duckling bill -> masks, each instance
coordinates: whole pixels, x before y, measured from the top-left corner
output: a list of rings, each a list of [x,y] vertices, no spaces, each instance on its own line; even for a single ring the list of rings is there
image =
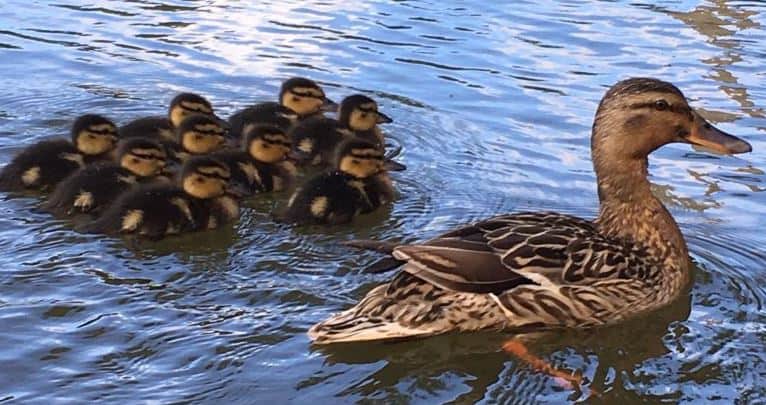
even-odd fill
[[[103,159],[113,150],[117,140],[117,128],[111,120],[99,115],[89,114],[78,117],[73,124],[71,130],[71,140],[63,139],[55,139],[42,141],[30,146],[15,156],[9,164],[5,166],[0,174],[0,191],[41,190],[48,190],[75,171],[85,166],[88,162]]]
[[[309,180],[292,195],[285,212],[278,218],[287,222],[323,224],[340,224],[349,222],[358,215],[368,213],[393,200],[394,190],[387,173],[383,152],[372,142],[357,138],[353,138],[338,146],[336,170],[321,174]]]
[[[238,218],[239,208],[237,201],[227,194],[230,172],[227,166],[218,160],[207,156],[197,156],[184,163],[176,185],[164,184],[142,185],[123,194],[94,222],[81,228],[83,232],[115,234],[129,234],[156,240],[169,235],[214,228]]]
[[[166,164],[166,154],[164,149],[157,141],[147,138],[129,138],[120,143],[117,152],[117,162],[101,162],[81,168],[58,184],[48,198],[44,208],[60,215],[70,215],[74,213],[97,213],[107,206],[122,193],[142,182],[155,178],[160,175]]]

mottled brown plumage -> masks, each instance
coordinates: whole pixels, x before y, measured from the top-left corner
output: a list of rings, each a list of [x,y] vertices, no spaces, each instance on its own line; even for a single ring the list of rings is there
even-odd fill
[[[750,145],[713,127],[690,108],[681,92],[671,84],[654,79],[636,78],[616,83],[604,96],[596,113],[591,142],[600,202],[599,216],[593,221],[556,213],[522,213],[503,215],[462,227],[421,244],[389,247],[394,259],[377,266],[376,270],[399,265],[403,269],[391,282],[373,289],[358,305],[312,327],[308,334],[315,343],[326,343],[422,336],[454,331],[468,331],[488,328],[505,329],[541,329],[561,327],[586,327],[613,323],[660,307],[672,301],[689,281],[691,265],[686,244],[676,223],[660,201],[652,195],[647,178],[647,155],[666,143],[681,142],[699,145],[725,153],[750,152]],[[363,242],[363,248],[376,247],[370,242]]]

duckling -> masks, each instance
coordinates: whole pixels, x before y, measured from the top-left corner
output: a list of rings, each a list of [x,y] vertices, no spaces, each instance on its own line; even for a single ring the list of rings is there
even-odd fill
[[[167,117],[153,116],[140,118],[133,121],[120,127],[119,131],[122,138],[133,137],[148,137],[153,138],[167,142],[175,142],[176,132],[175,130],[186,117],[197,114],[213,117],[214,119],[221,120],[215,115],[211,103],[203,97],[194,93],[180,93],[173,98],[170,104]]]
[[[315,82],[309,79],[300,77],[295,77],[287,80],[281,85],[278,103],[270,102],[260,103],[237,112],[229,118],[232,139],[241,139],[244,129],[251,124],[269,124],[278,126],[286,131],[294,124],[300,120],[316,115],[320,115],[324,111],[332,111],[338,107],[336,103],[326,97],[322,88]]]
[[[43,207],[48,210],[61,215],[70,215],[74,213],[95,213],[106,207],[122,193],[143,181],[155,178],[160,175],[166,164],[166,152],[160,143],[152,139],[135,137],[124,140],[118,145],[116,162],[101,162],[81,168],[58,184]]]
[[[321,174],[309,180],[293,194],[284,213],[278,219],[295,223],[340,224],[350,222],[357,214],[368,213],[393,200],[394,190],[387,172],[389,164],[385,160],[382,152],[375,143],[358,138],[352,138],[340,144],[338,148],[336,163],[336,170]]]
[[[342,100],[338,112],[339,120],[323,117],[313,117],[297,124],[290,132],[295,147],[294,156],[300,163],[309,163],[313,165],[331,164],[333,155],[339,143],[351,136],[357,136],[375,143],[383,151],[384,143],[383,135],[376,124],[392,122],[391,118],[379,111],[377,104],[372,98],[359,94],[346,97]]]
[[[57,139],[45,140],[32,145],[22,151],[11,160],[0,173],[0,191],[18,191],[26,189],[41,190],[46,190],[52,187],[69,175],[89,162],[106,158],[114,148],[117,140],[117,126],[110,120],[100,115],[88,114],[77,118],[71,127],[71,141],[66,139]]]
[[[142,185],[124,193],[108,207],[97,220],[81,228],[83,232],[113,234],[118,233],[131,234],[156,240],[169,235],[192,231],[216,228],[222,224],[238,218],[239,208],[237,201],[226,193],[230,177],[230,172],[226,164],[209,156],[196,156],[185,162],[180,173],[177,185],[165,184],[156,184]]]
[[[378,110],[378,104],[370,97],[360,94],[354,94],[343,99],[340,105],[338,113],[340,122],[343,126],[351,131],[357,136],[376,142],[383,148],[384,143],[384,136],[377,124],[390,123],[394,120]]]
[[[176,130],[176,143],[171,151],[172,154],[176,160],[183,161],[187,160],[192,155],[201,155],[215,152],[225,146],[226,140],[225,135],[226,131],[219,119],[204,115],[192,115],[183,119]]]
[[[260,192],[281,191],[287,189],[293,182],[296,172],[296,168],[287,158],[291,148],[290,138],[283,130],[276,126],[266,125],[258,125],[247,128],[244,141],[241,150],[232,150],[217,152],[213,156],[228,164],[232,174],[232,186],[236,187],[241,196],[247,196]]]

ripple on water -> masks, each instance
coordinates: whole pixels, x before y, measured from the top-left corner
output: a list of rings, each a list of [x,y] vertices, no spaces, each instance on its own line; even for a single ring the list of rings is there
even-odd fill
[[[319,2],[200,3],[106,2],[93,6],[65,2],[30,7],[25,1],[9,0],[0,10],[3,77],[0,86],[0,161],[28,144],[52,135],[66,135],[74,117],[85,112],[103,113],[121,124],[140,116],[165,114],[174,92],[191,90],[209,97],[222,117],[252,102],[275,99],[282,79],[300,74],[317,80],[335,101],[355,92],[370,94],[395,121],[383,128],[392,137],[392,152],[409,170],[392,174],[398,193],[396,203],[350,225],[334,227],[294,227],[274,222],[269,214],[283,205],[288,193],[249,200],[238,223],[219,230],[152,243],[73,233],[70,224],[37,211],[37,197],[17,196],[0,200],[0,358],[8,378],[0,380],[4,400],[245,402],[327,400],[346,402],[568,402],[597,397],[605,402],[757,402],[766,396],[761,383],[764,367],[764,292],[761,218],[764,214],[762,148],[754,130],[762,126],[763,14],[757,1],[649,5],[601,2],[500,2],[469,7],[448,2],[345,3]],[[698,266],[694,287],[676,303],[644,319],[593,331],[540,336],[529,349],[557,366],[581,373],[587,381],[582,390],[570,390],[499,351],[506,335],[498,333],[450,335],[410,342],[311,347],[304,332],[312,323],[349,306],[389,276],[360,272],[380,255],[350,249],[341,243],[357,237],[410,242],[425,240],[464,223],[515,210],[554,209],[586,217],[594,216],[598,205],[588,146],[592,116],[606,85],[630,75],[660,76],[679,85],[714,123],[753,142],[755,152],[741,158],[717,158],[671,146],[655,153],[651,169],[655,190],[679,221]]]

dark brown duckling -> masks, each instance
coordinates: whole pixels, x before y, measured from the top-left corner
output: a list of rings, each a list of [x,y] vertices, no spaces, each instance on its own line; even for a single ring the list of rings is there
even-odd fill
[[[224,147],[226,143],[226,130],[222,125],[221,121],[213,117],[202,115],[193,115],[184,119],[176,129],[176,144],[171,152],[175,160],[184,161],[191,156],[198,155],[204,155],[218,151]]]
[[[231,136],[235,143],[241,138],[247,126],[265,124],[278,126],[285,131],[289,130],[292,125],[301,120],[316,115],[320,115],[324,111],[332,111],[337,108],[337,104],[326,97],[323,89],[315,82],[306,78],[296,77],[285,80],[281,86],[278,103],[270,102],[260,103],[238,111],[229,118],[229,124],[231,128]]]
[[[217,152],[213,156],[228,164],[232,174],[232,188],[237,190],[240,195],[247,196],[262,192],[281,191],[287,189],[292,185],[296,172],[296,167],[287,159],[292,146],[289,137],[282,129],[275,126],[263,125],[249,127],[245,134],[245,141],[242,146],[241,150],[232,150]]]
[[[381,150],[375,143],[358,138],[352,138],[342,143],[338,148],[335,170],[320,174],[309,180],[293,194],[284,213],[277,218],[281,220],[294,223],[339,224],[350,222],[356,215],[372,212],[380,206],[392,201],[394,197],[394,190],[387,172],[388,165]]]
[[[211,103],[206,99],[200,95],[193,93],[180,93],[173,98],[166,117],[158,116],[154,116],[139,118],[133,121],[120,127],[119,131],[122,138],[133,137],[147,137],[171,143],[175,142],[176,138],[176,129],[184,119],[192,115],[205,115],[220,120],[215,114]]]
[[[81,228],[83,232],[115,234],[131,234],[156,240],[172,234],[215,228],[224,223],[237,219],[239,215],[239,206],[236,200],[227,194],[230,172],[226,164],[208,156],[196,156],[186,161],[183,166],[176,185],[170,184],[159,184],[141,185],[121,195],[96,221]]]
[[[327,165],[332,164],[335,151],[338,145],[344,140],[352,136],[356,136],[375,143],[382,151],[384,147],[384,141],[383,134],[377,126],[378,123],[392,122],[391,118],[379,111],[377,104],[374,100],[364,95],[356,94],[343,99],[338,110],[339,120],[319,116],[304,120],[294,126],[290,133],[294,147],[294,157],[300,165]]]
[[[97,213],[106,207],[122,193],[142,182],[157,178],[162,172],[166,164],[166,155],[165,150],[160,143],[152,139],[135,137],[124,140],[118,145],[116,162],[99,162],[80,169],[59,183],[49,197],[43,208],[60,215],[70,215],[74,213]]]
[[[0,172],[0,191],[41,190],[49,189],[87,163],[108,158],[113,150],[117,141],[117,128],[111,120],[100,115],[88,114],[77,118],[71,127],[71,140],[63,139],[54,139],[41,141],[28,147],[15,156]]]

